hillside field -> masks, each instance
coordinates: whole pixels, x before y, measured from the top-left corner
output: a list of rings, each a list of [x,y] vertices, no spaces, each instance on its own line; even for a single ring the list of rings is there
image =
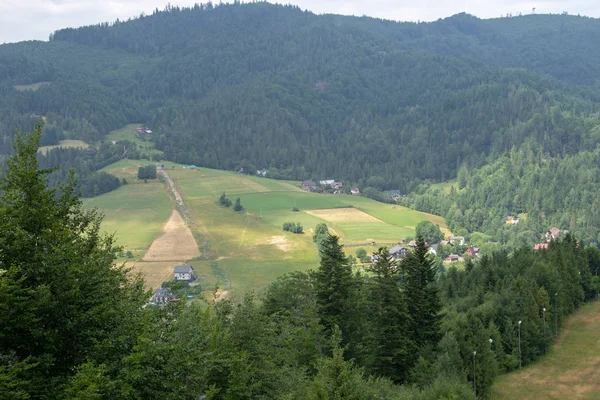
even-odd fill
[[[420,221],[429,220],[439,225],[449,233],[442,218],[408,209],[400,206],[380,203],[360,196],[318,194],[302,191],[298,182],[273,180],[265,178],[240,175],[231,172],[207,169],[190,170],[179,164],[164,163],[167,171],[174,181],[188,210],[189,226],[198,245],[201,256],[189,261],[201,278],[203,287],[209,292],[217,284],[231,294],[239,295],[252,290],[260,290],[282,274],[295,270],[304,270],[318,267],[317,249],[312,240],[312,232],[317,224],[326,222],[331,232],[339,235],[343,244],[352,245],[346,252],[353,255],[359,244],[370,252],[383,245],[390,246],[413,237],[415,227]],[[166,184],[158,180],[145,183],[136,180],[137,168],[153,162],[134,160],[123,160],[102,169],[130,182],[116,191],[85,201],[86,205],[99,207],[106,215],[102,228],[109,232],[116,232],[118,243],[135,253],[135,269],[148,272],[149,286],[157,287],[162,279],[175,264],[161,261],[160,265],[141,261],[153,240],[159,237],[174,207]],[[242,212],[220,206],[217,199],[223,192],[234,202],[239,197],[244,208]],[[302,223],[305,234],[294,234],[281,230],[284,222]]]
[[[45,155],[47,151],[48,151],[55,148],[63,147],[68,148],[66,147],[77,148],[81,148],[85,149],[89,147],[89,145],[85,142],[81,140],[61,140],[58,145],[42,146],[38,149],[39,152]]]
[[[497,378],[493,388],[493,398],[500,400],[506,399],[537,400],[565,399],[576,400],[600,400],[600,335],[600,301],[595,301],[582,307],[579,311],[568,319],[559,339],[551,348],[548,355],[532,365],[518,371]]]

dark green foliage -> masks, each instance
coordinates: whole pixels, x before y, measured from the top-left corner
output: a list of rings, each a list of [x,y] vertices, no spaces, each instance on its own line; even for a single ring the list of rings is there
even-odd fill
[[[409,313],[407,304],[414,300],[401,291],[400,280],[400,272],[385,247],[377,252],[378,259],[373,268],[374,275],[370,296],[370,322],[372,333],[372,364],[371,368],[376,374],[388,377],[396,382],[404,382],[408,377],[408,373],[414,361],[415,343],[410,333],[410,329],[414,326],[412,322],[412,317]]]
[[[222,193],[222,194],[219,199],[219,204],[225,207],[230,207],[232,204],[231,199],[228,197],[227,197],[225,193]]]
[[[48,189],[46,180],[51,170],[40,170],[36,152],[43,127],[39,124],[29,136],[17,135],[15,139],[15,155],[7,162],[7,170],[0,187],[0,312],[0,387],[2,398],[56,397],[73,373],[73,369],[87,360],[110,362],[123,350],[131,351],[131,342],[124,334],[137,320],[145,298],[142,283],[129,277],[123,269],[113,267],[116,250],[112,237],[100,235],[100,218],[95,210],[86,211],[75,193],[76,185],[72,177],[56,189]],[[12,382],[8,385],[4,384],[8,378]]]
[[[321,257],[319,269],[315,273],[315,282],[317,302],[322,325],[330,332],[335,325],[341,328],[343,336],[347,334],[347,322],[344,318],[349,310],[349,302],[353,284],[352,270],[343,251],[342,247],[339,243],[339,237],[332,235],[328,235],[323,239]]]
[[[239,197],[238,197],[235,202],[234,208],[233,206],[234,211],[239,212],[243,210],[243,206],[241,205],[241,201]]]
[[[439,225],[435,225],[429,221],[422,221],[417,225],[416,230],[416,235],[422,237],[427,243],[431,244],[435,244],[444,239],[444,236],[440,229]]]
[[[156,179],[157,177],[156,166],[154,165],[149,165],[147,166],[138,168],[138,179],[144,179],[142,180],[152,179]]]
[[[294,234],[299,234],[303,233],[303,227],[300,223],[286,222],[283,225],[283,230],[289,232],[296,233]]]
[[[400,264],[405,282],[404,292],[408,300],[409,332],[412,342],[418,347],[436,347],[441,335],[440,327],[442,306],[439,291],[436,280],[436,268],[429,255],[423,237],[417,236],[417,246]]]

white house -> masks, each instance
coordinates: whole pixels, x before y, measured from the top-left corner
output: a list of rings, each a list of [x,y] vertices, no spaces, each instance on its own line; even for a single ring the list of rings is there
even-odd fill
[[[465,243],[465,238],[462,236],[450,236],[449,238],[449,242],[453,245],[464,245]]]
[[[187,265],[182,265],[180,266],[175,266],[174,271],[174,279],[176,282],[180,281],[191,282],[198,278],[195,272],[191,266]]]
[[[323,180],[319,181],[319,183],[321,186],[333,185],[335,182],[335,180]]]

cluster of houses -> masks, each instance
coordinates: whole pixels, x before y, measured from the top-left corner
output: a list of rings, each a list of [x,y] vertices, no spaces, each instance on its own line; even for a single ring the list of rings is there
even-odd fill
[[[426,243],[429,253],[436,256],[439,246],[444,246],[448,245],[453,246],[464,246],[466,242],[464,236],[450,236],[447,240],[443,240],[438,243],[430,245]],[[413,249],[417,246],[416,241],[410,241],[406,246],[400,245],[396,245],[389,249],[389,252],[393,259],[397,261],[406,258]],[[465,254],[471,257],[479,257],[480,248],[477,246],[468,246],[464,253]],[[463,261],[463,257],[457,254],[450,254],[448,257],[444,258],[443,263],[449,263]],[[373,263],[378,260],[378,255],[374,255],[370,258]]]
[[[194,270],[192,266],[188,265],[180,265],[174,267],[173,278],[175,282],[183,282],[192,283],[197,279],[197,275]],[[153,304],[159,305],[171,302],[178,302],[180,301],[175,295],[170,288],[158,288],[153,296],[150,301]]]
[[[139,127],[137,128],[136,129],[137,133],[139,133],[152,134],[152,130],[146,127]]]
[[[546,243],[539,243],[535,245],[534,244],[533,250],[536,251],[541,250],[548,249],[549,243],[554,240],[556,240],[567,234],[569,232],[566,230],[561,230],[555,227],[552,228],[547,230],[544,236],[545,236]]]
[[[301,187],[304,190],[317,193],[330,192],[334,194],[344,194],[345,192],[343,182],[333,180],[321,180],[318,182],[307,180],[302,182]],[[358,187],[354,186],[350,188],[350,195],[360,195],[360,191]]]

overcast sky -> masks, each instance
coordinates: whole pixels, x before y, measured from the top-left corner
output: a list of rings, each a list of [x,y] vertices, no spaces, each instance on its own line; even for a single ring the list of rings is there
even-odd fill
[[[506,14],[531,13],[534,6],[537,13],[560,13],[567,10],[570,14],[579,14],[594,17],[600,17],[600,1],[595,0],[409,0],[292,0],[291,3],[317,13],[331,13],[351,15],[363,15],[403,21],[429,21],[449,16],[463,11],[483,18],[498,17]],[[0,0],[0,43],[28,40],[47,40],[50,33],[58,29],[93,24],[136,16],[143,12],[150,13],[156,8],[163,9],[168,0]],[[197,2],[208,2],[195,0],[170,0],[172,5],[189,6]]]

